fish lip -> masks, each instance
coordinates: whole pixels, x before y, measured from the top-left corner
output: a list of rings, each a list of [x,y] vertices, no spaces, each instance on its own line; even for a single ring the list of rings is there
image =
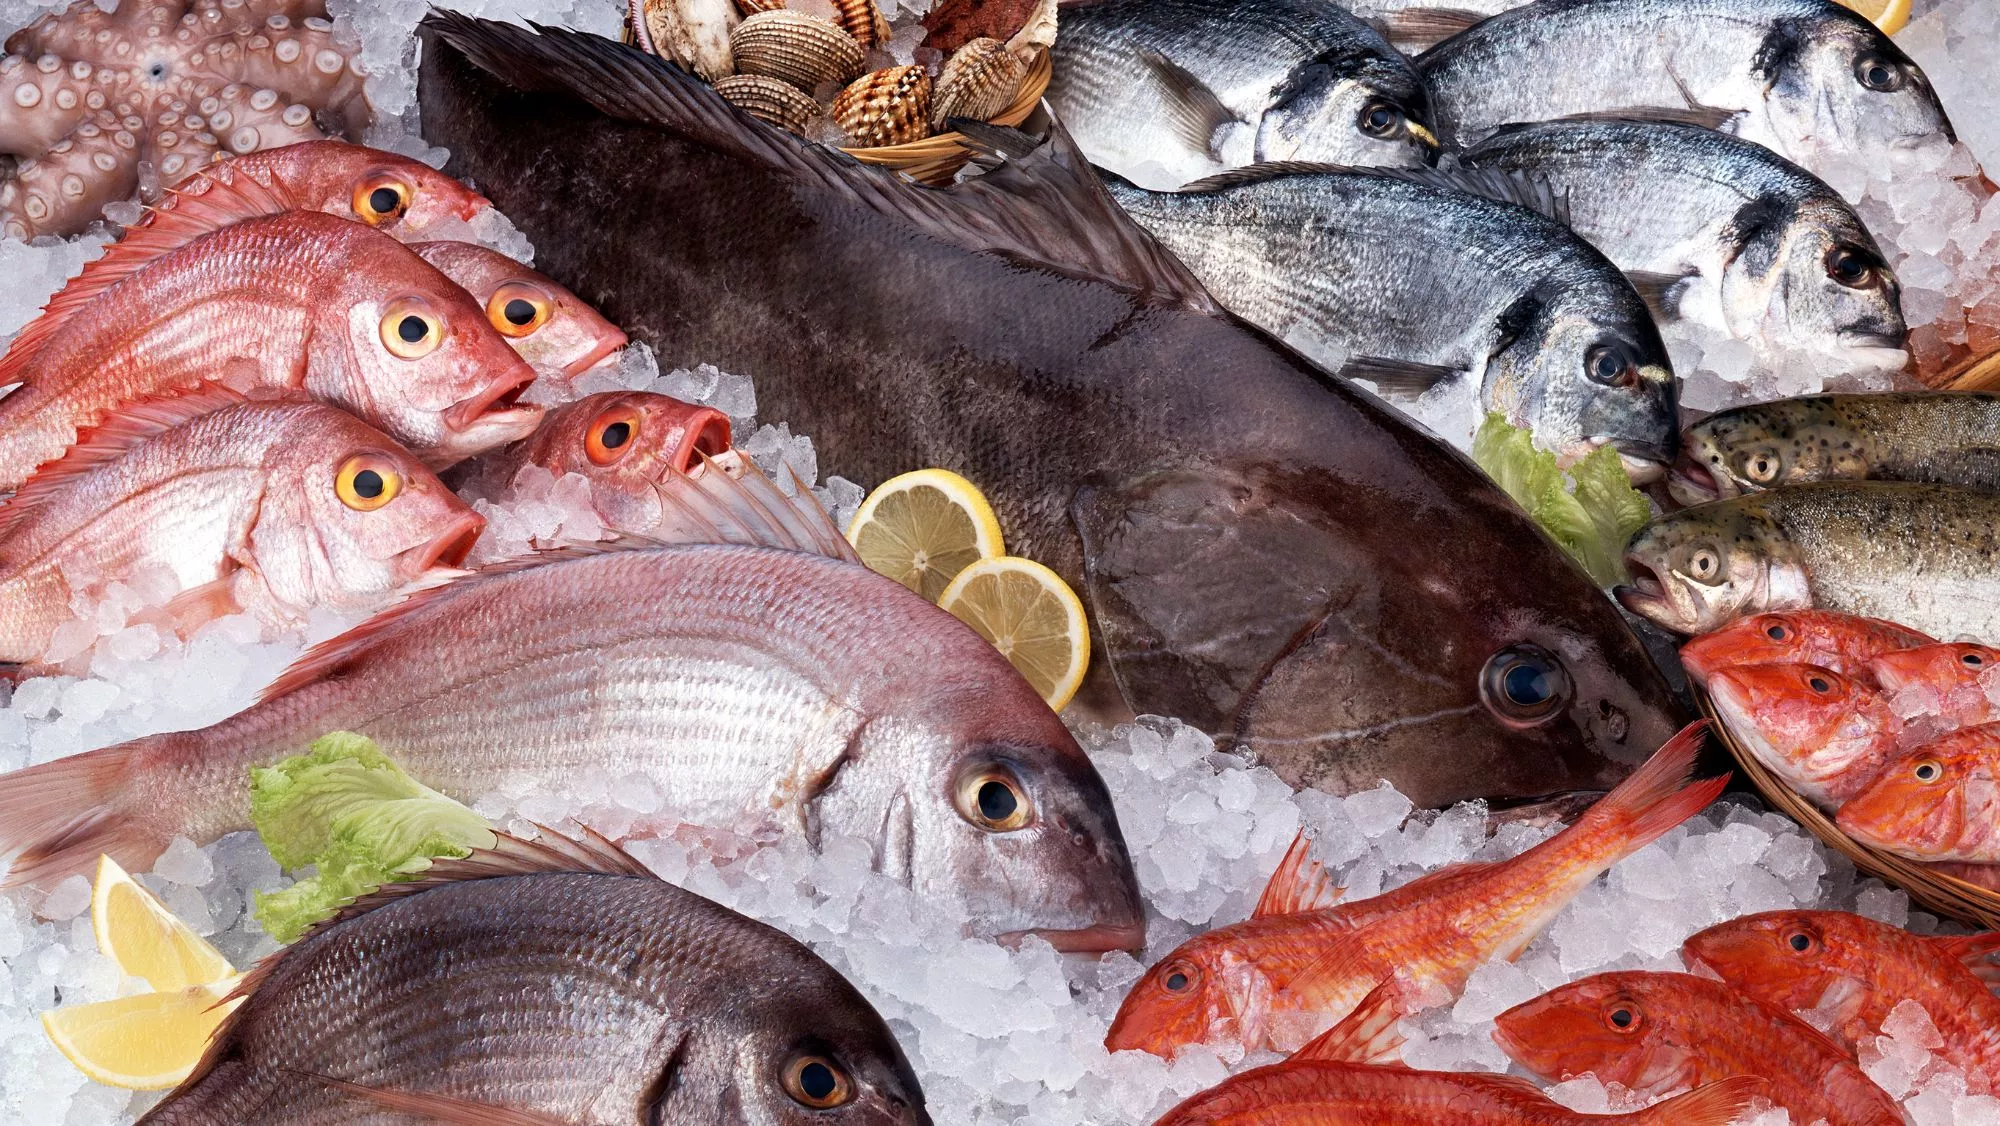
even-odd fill
[[[474,423],[486,418],[504,418],[525,410],[540,410],[540,408],[517,408],[514,403],[535,379],[532,369],[526,369],[523,375],[496,381],[480,393],[454,404],[444,412],[443,420],[447,428],[454,431],[470,430]]]
[[[1722,499],[1723,495],[1716,476],[1705,467],[1694,461],[1684,461],[1674,467],[1668,477],[1668,490],[1675,500],[1690,507]]]
[[[1860,329],[1849,329],[1840,331],[1838,338],[1843,347],[1855,349],[1881,349],[1891,351],[1906,351],[1907,343],[1904,337],[1884,332]]]
[[[560,369],[565,378],[572,379],[594,366],[600,361],[622,349],[629,343],[629,337],[619,330],[614,337],[608,337],[583,356]]]
[[[1626,553],[1624,561],[1633,581],[1614,587],[1612,594],[1626,609],[1654,621],[1661,620],[1650,610],[1663,610],[1671,614],[1675,609],[1667,596],[1665,585],[1652,567],[1635,553]]]
[[[439,568],[454,570],[460,569],[485,526],[485,518],[476,512],[466,512],[427,545],[419,559],[418,573],[423,574]]]
[[[1008,932],[996,936],[996,941],[1013,949],[1028,937],[1038,937],[1048,942],[1060,953],[1101,954],[1122,951],[1137,953],[1144,949],[1146,927],[1139,923],[1099,923],[1086,928],[1068,929],[1038,928]]]
[[[1636,439],[1614,438],[1607,443],[1617,451],[1622,465],[1633,484],[1645,484],[1662,479],[1667,473],[1672,457],[1664,448],[1654,443]]]
[[[731,448],[728,438],[730,427],[728,416],[713,408],[703,408],[692,416],[684,428],[682,440],[672,453],[670,463],[676,471],[684,475],[691,475],[697,457],[712,458],[717,454],[730,452]],[[704,438],[717,435],[718,430],[722,441],[709,443],[720,447],[712,455],[702,448]]]

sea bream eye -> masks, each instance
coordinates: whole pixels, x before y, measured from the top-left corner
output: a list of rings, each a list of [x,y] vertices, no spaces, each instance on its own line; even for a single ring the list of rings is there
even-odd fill
[[[403,476],[387,458],[377,454],[359,454],[347,459],[335,474],[335,494],[345,506],[356,511],[368,512],[378,510],[394,500],[403,488]]]
[[[1858,81],[1867,89],[1878,92],[1894,92],[1902,88],[1907,77],[1903,68],[1899,65],[1874,54],[1864,54],[1856,61],[1855,72]]]
[[[1871,256],[1854,247],[1837,246],[1828,252],[1826,266],[1828,276],[1837,283],[1848,288],[1862,289],[1875,287],[1879,279],[1875,263]]]
[[[1637,382],[1638,376],[1636,366],[1627,350],[1620,344],[1605,344],[1592,348],[1587,354],[1585,360],[1586,373],[1592,381],[1607,386],[1629,386]]]
[[[486,305],[489,322],[504,336],[520,338],[531,334],[548,322],[553,312],[553,302],[541,287],[526,282],[512,281],[498,287]]]
[[[817,1110],[834,1108],[852,1100],[853,1086],[845,1071],[833,1061],[823,1056],[810,1055],[797,1058],[788,1065],[783,1075],[783,1085],[789,1097],[802,1105]]]
[[[414,189],[399,176],[393,173],[383,172],[364,177],[356,186],[350,203],[357,216],[364,222],[372,226],[383,226],[401,218],[407,212],[414,195]]]
[[[1612,1010],[1607,1016],[1608,1023],[1615,1029],[1621,1031],[1629,1031],[1637,1025],[1637,1016],[1631,1008],[1621,1006]]]
[[[1766,636],[1773,641],[1784,641],[1788,636],[1788,632],[1785,626],[1778,624],[1774,624],[1766,628]]]
[[[1025,789],[1010,770],[996,765],[967,773],[958,786],[956,805],[961,815],[975,825],[990,832],[1009,832],[1026,827],[1033,820],[1033,810]]]
[[[1379,138],[1385,138],[1395,135],[1401,128],[1403,121],[1403,113],[1391,104],[1381,101],[1372,101],[1363,108],[1359,117],[1359,129],[1368,135]]]
[[[395,356],[410,360],[419,359],[435,350],[443,340],[443,326],[437,315],[422,298],[406,297],[390,303],[381,321],[381,338],[385,347]]]

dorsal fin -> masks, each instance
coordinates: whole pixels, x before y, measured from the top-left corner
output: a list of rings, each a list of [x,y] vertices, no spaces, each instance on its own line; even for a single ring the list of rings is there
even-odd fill
[[[0,538],[7,537],[21,518],[31,509],[67,488],[75,479],[122,458],[134,448],[165,431],[218,410],[248,402],[247,397],[220,384],[206,384],[178,394],[142,399],[115,409],[91,427],[84,429],[67,451],[40,465],[0,509]]]
[[[206,235],[246,219],[266,216],[295,208],[289,194],[245,176],[232,183],[216,182],[205,194],[186,198],[169,211],[154,211],[151,223],[129,229],[123,239],[109,246],[103,256],[91,262],[50,299],[37,318],[22,329],[0,362],[0,387],[27,381],[26,370],[32,357],[82,307],[154,261]]]
[[[764,165],[914,227],[926,235],[973,251],[1003,254],[1104,281],[1152,298],[1214,312],[1220,309],[1189,270],[1127,217],[1095,180],[1082,153],[1058,123],[1036,152],[949,189],[929,189],[749,117],[700,81],[659,58],[603,37],[536,25],[535,29],[477,19],[439,8],[426,17],[425,25],[481,69],[521,91],[565,94],[583,100],[608,116],[667,129],[689,140]]]
[[[1232,169],[1185,184],[1177,190],[1177,194],[1217,191],[1249,184],[1260,183],[1293,175],[1325,173],[1343,173],[1374,170],[1359,170],[1345,166],[1319,162],[1291,161],[1273,161]]]
[[[1322,864],[1309,858],[1311,842],[1302,829],[1297,835],[1270,879],[1251,917],[1305,913],[1335,906],[1345,890],[1334,884],[1332,875]]]
[[[1291,1059],[1364,1064],[1380,1064],[1395,1053],[1406,1040],[1395,1028],[1405,1012],[1400,982],[1392,977],[1381,982],[1345,1017],[1324,1033],[1297,1050]]]

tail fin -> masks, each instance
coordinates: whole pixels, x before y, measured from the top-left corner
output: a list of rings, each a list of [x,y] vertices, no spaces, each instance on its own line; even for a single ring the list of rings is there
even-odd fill
[[[131,871],[147,871],[171,841],[171,834],[162,834],[153,821],[139,815],[130,792],[138,753],[148,741],[140,740],[40,764],[0,776],[0,855],[14,857],[1,886],[29,885],[47,888],[71,875],[91,873],[100,854],[106,854]]]
[[[1584,814],[1576,826],[1614,830],[1622,839],[1620,857],[1636,852],[1708,806],[1722,794],[1730,780],[1728,774],[1700,781],[1690,779],[1706,736],[1707,722],[1699,719],[1679,731],[1633,774]]]
[[[1771,1097],[1767,1081],[1755,1076],[1739,1075],[1717,1082],[1611,1121],[1620,1120],[1640,1126],[1726,1126],[1742,1114],[1757,1097]]]

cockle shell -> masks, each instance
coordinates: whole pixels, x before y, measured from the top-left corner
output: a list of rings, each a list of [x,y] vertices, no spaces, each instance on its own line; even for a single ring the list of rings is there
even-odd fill
[[[828,19],[779,8],[746,17],[730,35],[738,72],[779,79],[810,95],[826,82],[850,82],[863,72],[865,51],[855,39]]]
[[[1028,65],[996,39],[979,38],[965,44],[946,61],[936,82],[930,110],[930,124],[935,131],[945,131],[949,118],[960,117],[987,122],[1005,109],[1019,92],[1028,71]]]
[[[821,114],[817,101],[783,81],[763,76],[738,74],[721,79],[714,84],[715,90],[733,104],[765,122],[803,136],[811,122]]]
[[[929,135],[929,112],[932,82],[926,70],[918,66],[897,66],[873,72],[853,82],[838,94],[831,105],[832,117],[856,147],[879,147],[914,141]]]
[[[832,0],[839,13],[838,24],[865,48],[877,46],[887,41],[892,36],[892,30],[874,0]]]
[[[736,70],[731,54],[731,30],[740,18],[732,0],[631,0],[632,25],[643,49],[678,64],[712,83]]]

